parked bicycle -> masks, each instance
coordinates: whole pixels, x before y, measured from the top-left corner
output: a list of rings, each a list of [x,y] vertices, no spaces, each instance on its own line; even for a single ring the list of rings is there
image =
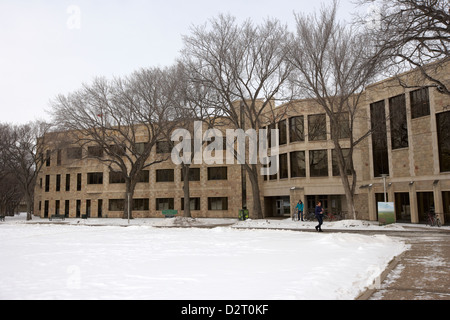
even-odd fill
[[[439,217],[440,216],[433,212],[428,212],[427,215],[427,225],[441,227],[442,224]]]
[[[343,216],[341,212],[333,212],[332,211],[324,213],[324,220],[329,221],[339,221],[343,219]]]

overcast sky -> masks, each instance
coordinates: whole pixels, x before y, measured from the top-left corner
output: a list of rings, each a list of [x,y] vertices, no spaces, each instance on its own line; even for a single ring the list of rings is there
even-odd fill
[[[220,13],[228,13],[242,20],[250,18],[256,23],[268,17],[275,17],[288,24],[292,30],[295,22],[293,13],[309,13],[320,8],[321,2],[309,0],[229,0],[225,1],[209,0],[168,0],[162,1],[146,0],[74,0],[70,1],[58,0],[0,0],[0,122],[23,123],[38,119],[50,120],[50,116],[44,111],[49,109],[49,101],[59,94],[66,94],[79,88],[84,81],[88,83],[96,76],[110,77],[127,75],[140,68],[154,66],[164,66],[172,64],[179,55],[182,44],[182,35],[189,34],[189,26],[202,24]],[[339,17],[351,21],[351,13],[356,9],[351,0],[340,0]],[[323,0],[324,4],[332,3],[328,0]]]

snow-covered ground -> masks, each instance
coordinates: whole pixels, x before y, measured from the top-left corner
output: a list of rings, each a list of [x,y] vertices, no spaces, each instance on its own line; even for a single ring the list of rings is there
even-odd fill
[[[279,229],[313,229],[316,222],[296,222],[289,220],[249,220],[239,222],[233,219],[131,219],[129,225],[126,219],[68,219],[62,222],[36,218],[27,223],[23,214],[17,217],[6,217],[6,222],[0,222],[0,299],[113,299],[236,300],[318,299],[354,299],[376,280],[391,260],[409,247],[401,241],[384,235],[371,236],[359,234],[303,232]],[[380,227],[372,223],[350,220],[324,224],[324,230],[333,228],[402,229],[401,225]],[[166,226],[195,226],[217,225],[213,228],[165,228]]]

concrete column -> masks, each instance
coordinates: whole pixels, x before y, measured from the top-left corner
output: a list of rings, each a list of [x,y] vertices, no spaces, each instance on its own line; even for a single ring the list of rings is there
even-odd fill
[[[414,223],[419,223],[418,205],[417,202],[416,188],[414,182],[413,184],[409,184],[409,192],[410,202],[411,222]]]

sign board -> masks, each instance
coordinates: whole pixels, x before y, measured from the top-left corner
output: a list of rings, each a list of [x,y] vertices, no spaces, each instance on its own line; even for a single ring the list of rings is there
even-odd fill
[[[162,210],[162,214],[166,217],[173,217],[177,215],[178,211],[176,210]]]
[[[378,202],[378,220],[380,225],[384,225],[391,224],[396,222],[394,202]]]

